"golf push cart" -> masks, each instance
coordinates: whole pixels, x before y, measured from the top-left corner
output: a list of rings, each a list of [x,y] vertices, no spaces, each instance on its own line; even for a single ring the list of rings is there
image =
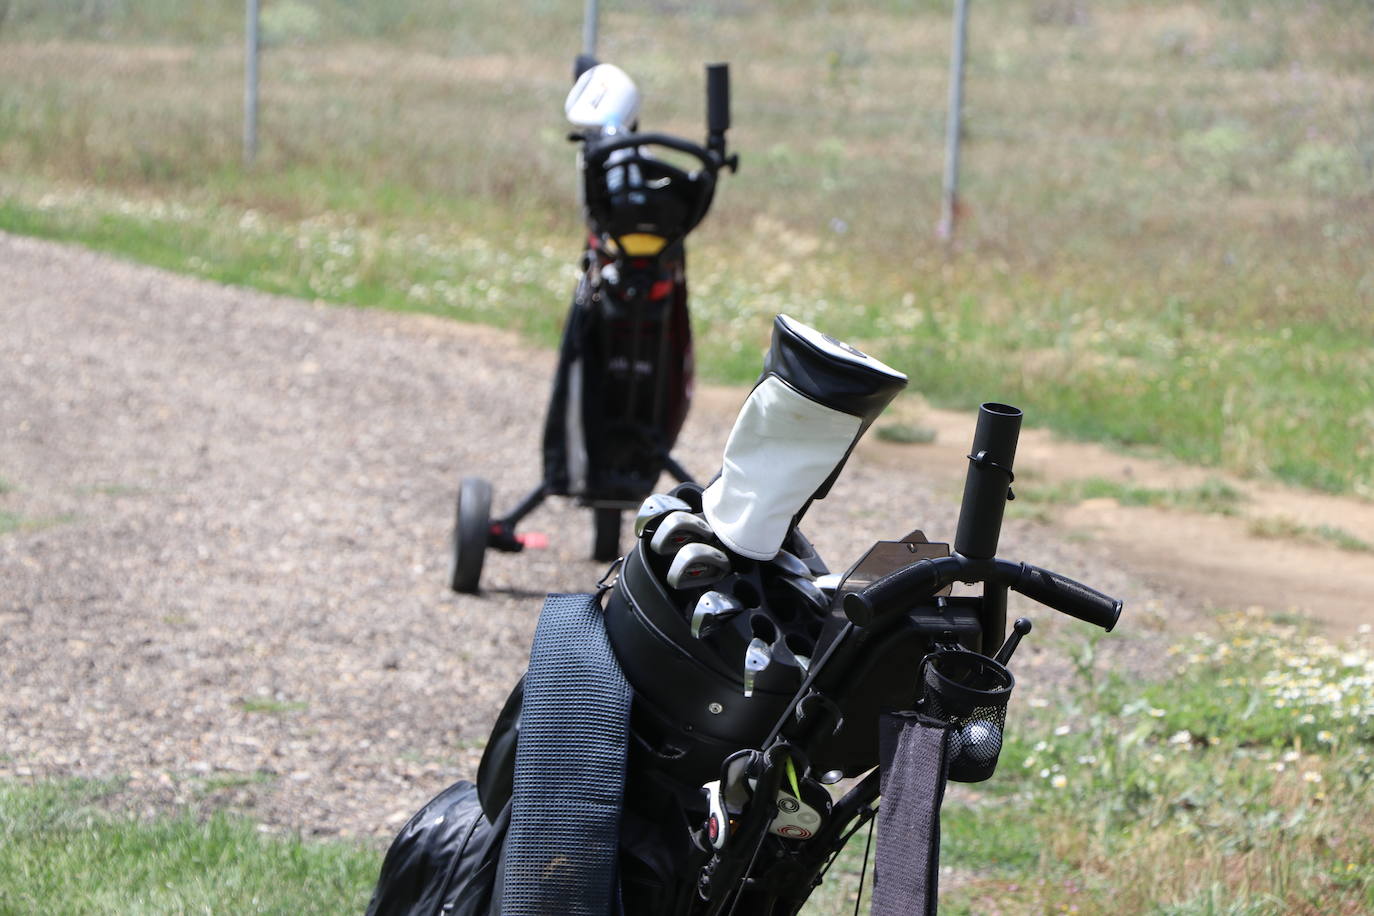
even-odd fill
[[[876,544],[842,575],[832,574],[797,526],[813,500],[826,496],[861,435],[907,382],[904,375],[837,340],[780,315],[760,379],[747,397],[728,440],[720,474],[706,489],[688,482],[644,500],[635,520],[636,542],[591,593],[548,595],[534,636],[529,665],[497,719],[474,783],[461,780],[434,798],[403,827],[386,854],[368,916],[586,915],[795,916],[854,832],[876,823],[874,916],[937,912],[940,809],[947,780],[978,782],[992,777],[1002,750],[1008,700],[1016,682],[1007,666],[1031,622],[1021,617],[1004,642],[1009,590],[1108,631],[1117,624],[1122,602],[1048,570],[996,556],[1021,422],[1019,409],[989,402],[980,408],[953,545],[932,543],[920,532]],[[955,582],[982,588],[952,595]]]
[[[682,483],[690,477],[670,455],[689,408],[693,370],[684,239],[709,211],[720,169],[736,169],[738,157],[727,154],[725,135],[730,122],[728,70],[724,63],[707,66],[707,138],[704,146],[676,136],[638,132],[639,92],[630,77],[617,67],[579,56],[576,82],[565,103],[566,116],[576,129],[568,138],[581,144],[580,166],[588,234],[581,260],[582,270],[565,325],[543,437],[543,480],[507,514],[491,519],[492,487],[486,479],[468,476],[460,482],[452,544],[450,587],[457,592],[477,592],[486,549],[516,551],[548,544],[543,535],[515,533],[518,523],[551,495],[570,496],[594,511],[594,559],[607,562],[620,556],[621,511],[635,508],[654,488],[665,470]],[[690,161],[690,171],[669,161],[675,153]]]

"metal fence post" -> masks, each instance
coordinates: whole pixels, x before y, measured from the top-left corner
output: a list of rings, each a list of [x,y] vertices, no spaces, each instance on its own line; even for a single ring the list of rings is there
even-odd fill
[[[598,0],[586,0],[584,9],[583,40],[582,54],[595,58],[598,35]]]
[[[953,242],[957,220],[961,122],[967,22],[967,0],[955,0],[955,16],[950,71],[950,80],[946,138],[946,157],[943,181],[942,211],[937,231],[938,237],[948,243]]]
[[[255,161],[258,144],[257,128],[258,106],[259,18],[259,0],[247,0],[246,13],[243,148],[243,159],[245,167],[251,167]]]

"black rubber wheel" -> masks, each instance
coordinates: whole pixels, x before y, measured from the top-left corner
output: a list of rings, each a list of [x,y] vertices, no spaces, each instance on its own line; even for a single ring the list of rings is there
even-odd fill
[[[611,562],[620,557],[620,536],[622,511],[615,508],[594,508],[594,542],[592,558],[598,562]]]
[[[452,553],[450,571],[450,586],[453,591],[461,593],[477,593],[490,531],[490,512],[492,489],[490,483],[480,478],[465,478],[460,482],[452,541]]]

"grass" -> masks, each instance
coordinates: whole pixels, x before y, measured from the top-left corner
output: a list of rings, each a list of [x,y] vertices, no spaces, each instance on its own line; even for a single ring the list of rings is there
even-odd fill
[[[973,12],[963,184],[966,219],[952,253],[935,242],[949,25],[947,3],[794,3],[764,11],[723,2],[607,10],[602,55],[625,65],[644,89],[644,125],[696,136],[701,132],[700,72],[688,61],[727,58],[735,64],[735,143],[744,160],[690,246],[699,363],[708,379],[750,381],[773,313],[785,310],[859,343],[911,374],[913,386],[938,405],[964,408],[991,398],[1021,404],[1031,420],[1076,436],[1160,449],[1194,462],[1336,492],[1374,495],[1374,271],[1366,254],[1374,242],[1374,8],[1353,0],[1293,7],[1266,0],[1183,2],[1016,0]],[[256,170],[238,165],[241,3],[215,0],[188,14],[180,4],[11,0],[0,47],[0,229],[75,241],[184,272],[327,301],[423,311],[507,326],[551,342],[564,312],[578,240],[575,175],[559,112],[582,10],[574,4],[452,4],[438,0],[368,4],[335,0],[282,0],[263,61],[263,145]]]
[[[23,527],[24,521],[21,517],[14,513],[4,511],[0,511],[0,535],[10,533],[19,530]]]
[[[71,522],[75,517],[65,514],[48,518],[37,518],[25,517],[9,511],[0,510],[0,535],[24,531],[25,532],[37,531]]]
[[[1177,509],[1212,514],[1235,515],[1245,498],[1243,493],[1224,481],[1212,477],[1193,487],[1163,489],[1143,486],[1097,477],[1093,477],[1051,485],[1030,485],[1015,487],[1016,501],[1038,506],[1047,506],[1078,503],[1090,499],[1111,499],[1122,505]]]
[[[165,913],[320,913],[362,912],[379,866],[375,852],[343,844],[269,837],[246,820],[219,813],[203,820],[187,815],[146,821],[107,811],[101,801],[118,787],[103,783],[61,782],[35,785],[0,783],[0,913],[142,914]]]
[[[1092,640],[1072,647],[1076,679],[1052,700],[1013,701],[1005,747],[994,779],[974,786],[951,785],[943,813],[943,912],[958,914],[1223,914],[1355,916],[1374,908],[1374,820],[1367,803],[1374,786],[1374,646],[1366,630],[1355,642],[1336,644],[1270,619],[1237,616],[1216,635],[1194,637],[1173,648],[1157,682],[1100,673]],[[110,811],[117,783],[61,782],[35,785],[0,783],[0,912],[359,912],[380,864],[377,851],[343,844],[276,838],[229,814],[138,819]],[[866,839],[860,832],[845,850],[805,911],[814,915],[851,913]],[[254,787],[269,776],[209,777],[201,788],[204,795]]]
[[[1374,545],[1338,527],[1330,525],[1307,526],[1291,518],[1283,516],[1271,516],[1252,520],[1248,528],[1251,534],[1259,537],[1294,540],[1324,545],[1333,545],[1340,549],[1352,552],[1374,552]]]
[[[876,427],[875,434],[879,440],[900,444],[929,444],[934,442],[936,438],[936,431],[932,428],[916,424],[894,423],[889,423]]]
[[[308,709],[308,704],[301,701],[283,701],[268,697],[247,697],[239,701],[238,705],[244,712],[271,715],[283,715]]]
[[[942,865],[953,867],[958,880],[945,879],[941,911],[959,914],[1125,913],[1174,914],[1361,914],[1374,909],[1374,818],[1367,809],[1374,778],[1374,647],[1367,637],[1341,646],[1259,618],[1235,618],[1219,637],[1198,637],[1175,648],[1166,680],[1143,684],[1094,673],[1091,642],[1078,651],[1076,685],[1054,702],[1013,710],[998,771],[989,783],[952,788],[944,805]],[[857,852],[841,862],[850,882],[857,879]],[[838,899],[827,912],[846,912]]]

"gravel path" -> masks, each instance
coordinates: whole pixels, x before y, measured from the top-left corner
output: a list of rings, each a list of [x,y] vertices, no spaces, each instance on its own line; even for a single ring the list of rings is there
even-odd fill
[[[502,510],[536,480],[538,439],[553,357],[502,332],[429,318],[321,306],[193,280],[72,248],[0,234],[0,532],[0,568],[0,778],[116,777],[128,780],[122,799],[150,812],[174,805],[235,807],[274,829],[338,835],[385,836],[442,785],[473,772],[492,717],[523,666],[543,592],[587,589],[602,571],[590,561],[590,518],[564,501],[551,502],[526,525],[552,535],[552,550],[489,557],[483,597],[456,597],[445,588],[447,540],[457,479],[463,472],[488,476]],[[934,536],[951,534],[958,499],[947,482],[859,455],[831,499],[814,509],[808,529],[834,566],[843,566],[871,541],[922,526]],[[1172,600],[1104,562],[1091,545],[1058,542],[1045,527],[1008,523],[1003,552],[1084,577],[1162,615]],[[678,456],[698,474],[714,468],[742,392],[711,391],[691,417]],[[1053,673],[1052,638],[1026,644],[1024,665]]]

